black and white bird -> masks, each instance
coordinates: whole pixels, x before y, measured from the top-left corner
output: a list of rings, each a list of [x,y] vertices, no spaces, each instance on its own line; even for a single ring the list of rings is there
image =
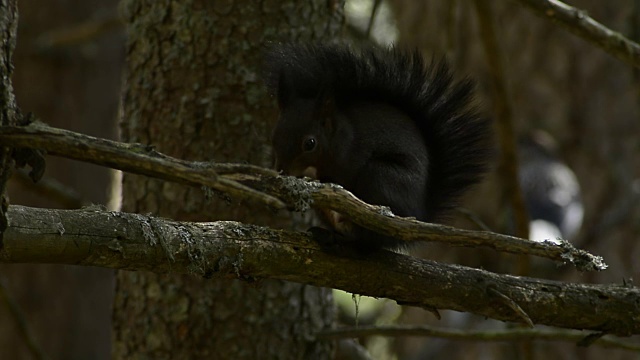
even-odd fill
[[[519,145],[520,159],[519,180],[530,217],[530,239],[536,241],[550,241],[558,243],[557,238],[568,240],[574,239],[581,227],[584,211],[579,183],[573,171],[559,159],[556,153],[555,141],[547,134],[541,131],[535,131],[522,140]]]

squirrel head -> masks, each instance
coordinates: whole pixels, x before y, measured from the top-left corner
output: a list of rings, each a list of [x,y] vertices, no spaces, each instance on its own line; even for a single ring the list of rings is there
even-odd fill
[[[335,103],[333,97],[322,94],[301,94],[297,92],[293,83],[289,80],[285,71],[280,74],[279,86],[277,95],[280,112],[279,119],[272,136],[272,143],[275,154],[275,169],[281,171],[288,175],[297,176],[306,176],[311,178],[318,179],[328,155],[330,140],[334,127]]]

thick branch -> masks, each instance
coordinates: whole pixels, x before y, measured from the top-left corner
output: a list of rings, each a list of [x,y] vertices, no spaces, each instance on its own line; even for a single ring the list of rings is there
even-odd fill
[[[630,40],[621,34],[610,29],[588,16],[587,12],[568,5],[558,0],[517,0],[517,2],[531,9],[535,14],[549,19],[555,23],[560,25],[572,33],[601,48],[613,56],[622,61],[635,67],[640,67],[640,45]]]
[[[90,209],[76,210],[53,210],[11,206],[8,213],[10,225],[4,236],[4,247],[0,249],[0,262],[59,263],[136,270],[190,274],[199,276],[249,279],[256,278],[273,278],[344,290],[370,296],[391,298],[399,303],[434,309],[449,309],[468,312],[505,321],[522,322],[522,316],[495,294],[501,294],[519,307],[535,323],[567,328],[584,329],[620,335],[640,334],[640,289],[621,285],[585,285],[494,274],[486,271],[453,265],[446,265],[385,251],[363,257],[351,256],[338,257],[324,252],[307,234],[272,229],[232,222],[193,223],[170,221],[147,216]]]
[[[34,123],[24,127],[0,127],[0,142],[11,146],[43,149],[53,154],[159,178],[191,185],[208,186],[224,191],[229,188],[229,193],[241,198],[247,196],[275,208],[281,208],[282,200],[291,208],[301,211],[305,210],[311,205],[322,208],[332,209],[347,215],[356,223],[379,232],[409,241],[437,241],[457,246],[486,247],[505,252],[539,256],[560,262],[573,264],[582,271],[601,270],[607,267],[601,258],[577,249],[565,242],[560,245],[541,243],[493,233],[463,230],[445,226],[425,223],[410,219],[393,216],[388,209],[366,204],[339,186],[305,181],[297,178],[276,176],[274,171],[249,165],[204,163],[191,163],[166,156],[139,145],[131,145],[87,136]],[[232,188],[219,185],[222,184],[233,184]]]

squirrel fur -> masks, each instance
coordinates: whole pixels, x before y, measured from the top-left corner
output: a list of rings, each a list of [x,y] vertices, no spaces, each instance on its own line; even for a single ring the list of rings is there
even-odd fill
[[[491,122],[473,107],[473,82],[467,79],[456,82],[445,60],[433,61],[427,66],[419,52],[390,48],[368,47],[358,51],[348,46],[320,44],[308,45],[290,43],[274,46],[265,56],[265,80],[270,91],[277,97],[280,114],[272,139],[277,169],[294,176],[308,175],[321,181],[339,184],[367,203],[387,206],[397,215],[430,222],[440,221],[455,206],[460,195],[472,185],[480,181],[488,166],[491,150]],[[406,242],[353,225],[335,212],[325,211],[325,218],[336,231],[355,242],[359,249],[401,248]]]

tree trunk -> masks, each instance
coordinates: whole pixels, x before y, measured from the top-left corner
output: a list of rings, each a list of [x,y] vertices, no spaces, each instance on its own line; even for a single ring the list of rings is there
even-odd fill
[[[343,19],[341,4],[319,0],[300,3],[240,1],[213,2],[187,1],[178,2],[130,0],[122,3],[129,30],[128,53],[122,134],[123,140],[156,146],[160,151],[182,159],[225,162],[245,162],[265,166],[270,166],[269,137],[276,116],[274,102],[266,96],[260,77],[260,53],[266,41],[282,39],[306,41],[332,38],[339,32]],[[163,276],[145,273],[118,272],[114,315],[114,357],[119,358],[139,357],[180,359],[193,358],[237,359],[276,358],[328,358],[332,350],[331,343],[314,341],[314,332],[331,325],[334,319],[331,290],[278,281],[261,281],[252,284],[240,280],[215,281],[182,276]],[[251,204],[241,204],[216,196],[208,198],[203,191],[127,174],[123,183],[123,211],[147,213],[183,220],[239,219],[245,222],[275,224],[274,213]]]

